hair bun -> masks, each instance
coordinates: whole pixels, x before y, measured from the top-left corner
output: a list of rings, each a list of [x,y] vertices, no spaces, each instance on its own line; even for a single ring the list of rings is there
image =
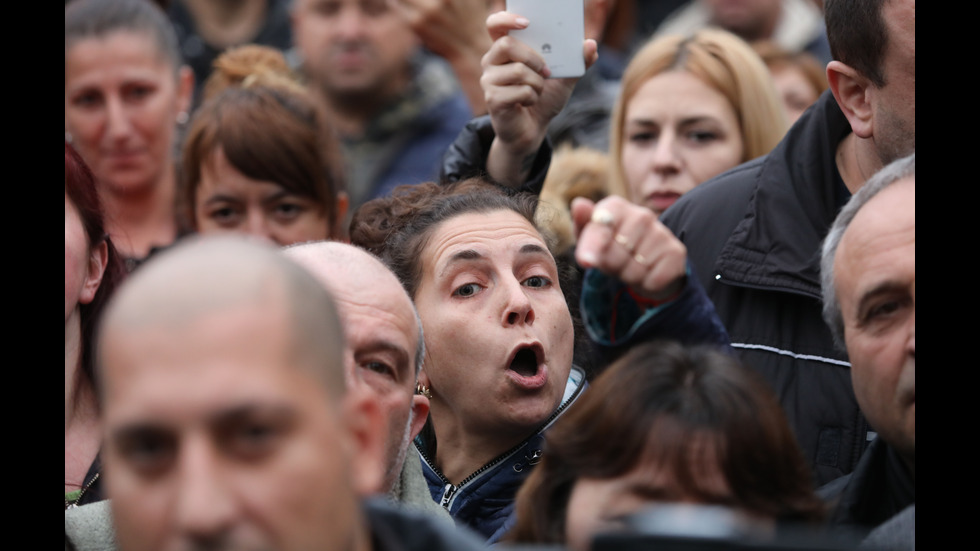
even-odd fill
[[[206,82],[203,93],[203,99],[208,100],[230,87],[249,88],[255,86],[264,86],[298,92],[306,91],[296,74],[290,67],[284,55],[280,50],[266,46],[250,44],[228,49],[213,62],[213,70]]]

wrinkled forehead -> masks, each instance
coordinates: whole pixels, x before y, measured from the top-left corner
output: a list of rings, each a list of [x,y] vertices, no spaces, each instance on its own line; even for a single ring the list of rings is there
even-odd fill
[[[530,221],[514,211],[503,209],[486,212],[466,213],[449,218],[433,228],[422,252],[422,261],[428,272],[434,270],[437,275],[451,264],[494,257],[515,255],[540,257],[554,264],[554,260],[542,235]]]

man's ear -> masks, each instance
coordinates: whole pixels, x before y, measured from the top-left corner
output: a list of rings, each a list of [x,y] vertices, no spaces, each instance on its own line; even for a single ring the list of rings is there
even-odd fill
[[[829,62],[826,70],[829,85],[836,100],[848,121],[854,134],[861,138],[867,139],[873,137],[873,112],[871,97],[874,91],[874,86],[869,80],[853,68],[837,60]]]
[[[429,400],[423,395],[413,395],[411,430],[411,438],[414,439],[419,433],[423,427],[428,417],[430,406]]]
[[[364,497],[384,492],[383,483],[385,472],[385,460],[384,437],[387,432],[383,415],[372,392],[363,388],[348,388],[345,400],[345,415],[348,440],[351,445],[350,461],[352,484],[358,495]]]

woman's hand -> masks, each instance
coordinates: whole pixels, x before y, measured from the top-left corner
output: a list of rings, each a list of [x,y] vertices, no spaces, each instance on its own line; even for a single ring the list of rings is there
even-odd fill
[[[480,81],[496,135],[487,162],[488,173],[497,181],[515,187],[520,186],[526,178],[536,155],[545,138],[548,124],[562,110],[578,78],[548,79],[550,72],[541,56],[535,50],[509,35],[510,31],[524,28],[533,23],[518,15],[506,12],[498,12],[487,17],[487,28],[494,43],[482,59],[483,73]],[[597,60],[597,44],[590,38],[583,43],[583,54],[588,68]]]
[[[635,294],[656,301],[665,300],[674,296],[682,290],[686,280],[686,247],[660,222],[652,211],[618,196],[609,196],[596,203],[584,198],[573,199],[571,210],[577,233],[576,260],[584,268],[596,268],[630,286]]]

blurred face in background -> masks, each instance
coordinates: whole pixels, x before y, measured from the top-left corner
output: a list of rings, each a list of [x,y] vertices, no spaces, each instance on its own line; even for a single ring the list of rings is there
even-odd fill
[[[229,162],[220,146],[201,170],[201,178],[195,193],[195,221],[197,230],[201,233],[241,233],[273,242],[280,246],[329,238],[331,223],[323,207],[315,199],[297,194],[274,182],[255,180],[241,173]]]
[[[331,101],[352,102],[395,94],[409,79],[409,61],[418,47],[418,40],[408,23],[394,10],[388,7],[386,0],[296,0],[293,13],[293,30],[297,46],[303,56],[304,70],[319,90]]]
[[[644,83],[627,103],[623,128],[621,164],[631,200],[661,214],[682,195],[706,180],[743,162],[744,149],[737,115],[725,96],[692,74],[684,71],[668,71],[655,76]]]
[[[158,51],[152,39],[130,31],[116,31],[105,36],[82,39],[66,52],[66,81],[65,104],[66,131],[71,134],[74,145],[92,168],[102,186],[112,193],[124,194],[146,192],[172,170],[172,148],[174,141],[177,115],[189,108],[192,80],[189,70],[183,68],[179,71]]]

